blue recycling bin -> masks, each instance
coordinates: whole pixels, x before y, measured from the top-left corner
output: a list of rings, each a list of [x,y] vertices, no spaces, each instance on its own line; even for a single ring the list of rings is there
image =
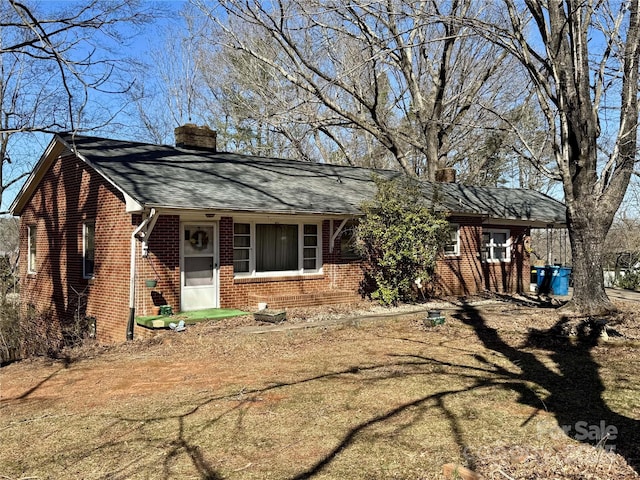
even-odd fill
[[[550,294],[551,292],[552,268],[554,267],[548,266],[542,267],[537,267],[537,289],[539,294]]]
[[[563,296],[568,296],[571,272],[571,268],[567,267],[563,267],[546,265],[544,268],[540,267],[537,268],[537,284],[539,293]]]

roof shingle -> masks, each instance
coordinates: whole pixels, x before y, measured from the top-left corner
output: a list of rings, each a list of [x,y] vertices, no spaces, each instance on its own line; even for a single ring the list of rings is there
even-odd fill
[[[375,192],[374,175],[390,178],[398,176],[399,172],[352,167],[224,153],[194,151],[173,147],[91,137],[64,135],[59,138],[116,186],[143,206],[183,209],[198,209],[277,213],[359,215],[361,202],[373,198]],[[534,190],[465,186],[460,184],[423,182],[426,200],[436,209],[453,214],[483,215],[495,219],[519,220],[535,224],[565,224],[565,206],[555,199]]]

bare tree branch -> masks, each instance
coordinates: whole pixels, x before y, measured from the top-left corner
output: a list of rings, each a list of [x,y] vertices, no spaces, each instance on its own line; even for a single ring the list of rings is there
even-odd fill
[[[469,16],[488,23],[487,10],[476,11],[472,0],[458,0],[445,4],[433,1],[413,2],[406,0],[356,0],[345,4],[337,0],[280,0],[270,3],[251,1],[227,0],[211,3],[201,0],[191,0],[217,27],[211,35],[217,43],[209,49],[217,48],[233,61],[229,65],[230,77],[217,76],[219,82],[242,82],[245,91],[264,92],[264,83],[250,85],[248,78],[232,72],[250,70],[250,62],[269,72],[273,87],[279,85],[282,89],[265,98],[264,112],[270,112],[293,89],[306,105],[279,117],[283,125],[297,123],[296,115],[312,126],[307,135],[307,148],[312,148],[318,129],[323,133],[322,138],[334,143],[333,153],[356,159],[356,152],[346,154],[348,142],[334,141],[361,131],[362,138],[354,144],[359,148],[371,138],[377,142],[376,154],[394,161],[399,168],[412,175],[419,174],[432,179],[437,168],[456,161],[451,151],[465,151],[464,140],[468,133],[466,125],[489,125],[494,120],[477,107],[480,96],[487,102],[492,96],[489,85],[506,72],[515,75],[507,64],[507,55],[499,48],[484,40],[462,20]],[[275,117],[254,118],[256,123],[274,123]],[[345,127],[336,127],[335,117],[342,119]],[[497,96],[493,95],[495,109],[500,110]],[[222,8],[226,14],[220,16],[215,8]]]
[[[113,120],[123,107],[124,103],[113,102],[109,107],[89,108],[92,95],[127,92],[133,81],[125,67],[128,61],[121,51],[117,54],[109,51],[109,41],[125,42],[131,33],[123,33],[121,25],[141,25],[153,16],[140,7],[137,0],[72,2],[65,5],[45,5],[41,8],[33,2],[25,0],[9,0],[0,4],[0,28],[3,34],[0,40],[0,100],[2,107],[0,118],[0,149],[4,152],[1,165],[7,164],[8,152],[12,147],[13,137],[28,133],[53,133],[64,131],[98,128]],[[0,174],[0,193],[24,178],[29,166],[15,167],[11,177],[4,179],[5,169]]]

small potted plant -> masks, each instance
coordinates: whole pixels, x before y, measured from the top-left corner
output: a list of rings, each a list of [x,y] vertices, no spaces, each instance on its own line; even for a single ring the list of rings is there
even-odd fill
[[[445,322],[445,318],[440,310],[434,309],[430,309],[432,310],[428,310],[427,315],[423,322],[425,326],[430,327],[439,325],[443,325]]]

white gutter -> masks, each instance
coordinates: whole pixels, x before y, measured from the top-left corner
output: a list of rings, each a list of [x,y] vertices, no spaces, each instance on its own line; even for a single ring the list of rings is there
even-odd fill
[[[135,321],[135,295],[136,291],[135,284],[136,258],[136,240],[141,232],[151,223],[151,229],[155,223],[157,217],[155,209],[151,209],[150,213],[135,230],[131,233],[130,258],[130,288],[129,311],[129,317],[127,325],[126,340],[133,340],[133,333]],[[149,231],[143,234],[145,244],[148,237]]]

